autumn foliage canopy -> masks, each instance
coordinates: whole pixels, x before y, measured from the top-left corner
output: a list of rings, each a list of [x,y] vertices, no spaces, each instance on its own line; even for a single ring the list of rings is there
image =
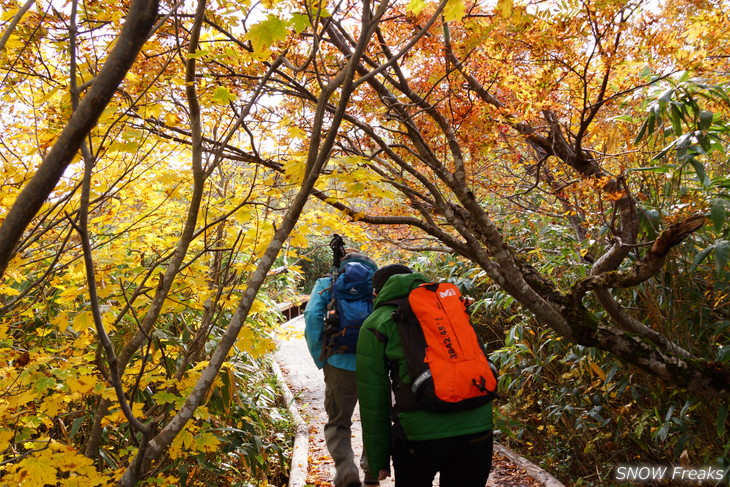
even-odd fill
[[[379,256],[445,252],[467,261],[526,314],[567,342],[604,351],[671,387],[708,399],[730,396],[728,239],[730,20],[727,7],[711,0],[623,1],[418,0],[377,2],[288,0],[244,1],[26,1],[2,0],[0,157],[0,476],[29,485],[132,485],[145,478],[165,479],[166,466],[184,456],[218,451],[230,408],[241,356],[258,357],[273,349],[266,317],[284,296],[272,283],[277,265],[298,273],[297,261],[317,236],[340,232]]]

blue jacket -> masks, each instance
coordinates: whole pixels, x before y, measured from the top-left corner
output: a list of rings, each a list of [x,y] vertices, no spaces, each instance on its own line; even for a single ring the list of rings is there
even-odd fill
[[[324,361],[319,360],[323,342],[322,335],[324,324],[324,319],[327,306],[331,298],[331,291],[332,277],[324,277],[317,280],[314,286],[304,312],[305,327],[304,334],[310,354],[316,365],[320,370],[327,363],[335,367],[352,371],[356,370],[356,353],[342,353],[334,354]],[[354,257],[342,262],[360,262],[376,271],[377,267],[370,259]]]

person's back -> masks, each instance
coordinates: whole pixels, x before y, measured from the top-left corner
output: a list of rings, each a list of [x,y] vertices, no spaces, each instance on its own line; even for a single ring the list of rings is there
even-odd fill
[[[391,454],[393,459],[396,487],[410,487],[431,486],[435,474],[439,471],[441,487],[454,486],[465,487],[485,485],[491,465],[492,445],[492,409],[490,403],[460,412],[439,413],[416,409],[404,410],[400,404],[391,405],[391,385],[390,374],[397,374],[400,379],[395,381],[394,387],[407,387],[411,381],[397,326],[391,316],[397,307],[393,301],[407,296],[411,290],[428,281],[424,276],[405,272],[403,265],[396,269],[399,273],[389,276],[380,289],[378,282],[391,266],[385,266],[374,275],[376,298],[373,312],[363,324],[357,352],[357,373],[364,444],[372,475],[377,473],[382,479],[389,470]]]
[[[318,368],[322,369],[326,363],[342,369],[355,371],[355,351],[354,347],[346,353],[342,350],[333,350],[328,353],[323,354],[323,349],[327,348],[325,342],[325,319],[334,297],[333,291],[334,285],[342,270],[347,266],[354,264],[361,268],[366,268],[372,273],[377,270],[377,266],[369,257],[357,252],[351,252],[346,255],[341,263],[340,267],[334,275],[320,278],[315,282],[303,314],[305,321],[305,337],[310,354]],[[372,277],[368,276],[363,286],[366,290],[358,289],[359,296],[367,296],[371,306],[368,311],[362,318],[362,322],[372,309]]]
[[[349,487],[360,486],[359,472],[355,462],[351,442],[352,415],[358,399],[355,372],[356,361],[355,350],[361,323],[372,308],[372,274],[378,266],[366,256],[353,252],[344,256],[338,270],[333,276],[320,278],[316,282],[304,312],[305,326],[305,337],[311,356],[318,368],[323,369],[325,385],[325,407],[328,417],[324,430],[326,444],[335,463],[335,475],[332,482],[335,487]],[[331,311],[338,315],[326,324],[325,318]],[[368,471],[364,454],[361,460],[362,469]],[[366,485],[377,485],[377,481],[366,478]],[[342,286],[335,285],[340,277]],[[347,277],[342,271],[351,270]],[[336,302],[336,297],[344,302]],[[331,326],[335,329],[325,329]]]

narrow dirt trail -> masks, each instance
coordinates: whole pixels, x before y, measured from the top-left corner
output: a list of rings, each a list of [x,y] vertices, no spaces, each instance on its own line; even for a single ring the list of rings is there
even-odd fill
[[[326,421],[326,414],[324,410],[324,384],[322,372],[316,368],[308,352],[303,336],[304,320],[300,317],[292,320],[283,325],[277,352],[275,358],[287,384],[295,399],[297,408],[302,419],[306,424],[309,448],[306,465],[295,466],[291,468],[308,468],[302,476],[306,476],[306,485],[325,487],[330,487],[334,469],[334,464],[328,452],[324,439],[323,428]],[[532,464],[495,444],[492,469],[487,487],[565,487],[548,474]],[[362,439],[359,412],[357,408],[353,420],[353,449],[358,457],[362,451]],[[380,483],[380,487],[395,487],[392,477]]]

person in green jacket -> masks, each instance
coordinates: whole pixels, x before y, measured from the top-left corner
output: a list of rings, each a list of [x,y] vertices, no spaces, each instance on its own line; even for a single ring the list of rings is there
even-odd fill
[[[490,404],[459,412],[438,413],[419,410],[402,410],[392,402],[390,372],[398,373],[404,383],[411,383],[396,323],[390,317],[397,306],[389,301],[407,296],[410,291],[428,280],[423,276],[400,264],[391,264],[378,270],[373,277],[373,286],[376,297],[373,311],[363,324],[357,346],[356,369],[364,448],[371,474],[382,480],[390,476],[390,463],[392,458],[396,487],[430,487],[438,471],[441,487],[485,487],[492,462],[492,408]]]

